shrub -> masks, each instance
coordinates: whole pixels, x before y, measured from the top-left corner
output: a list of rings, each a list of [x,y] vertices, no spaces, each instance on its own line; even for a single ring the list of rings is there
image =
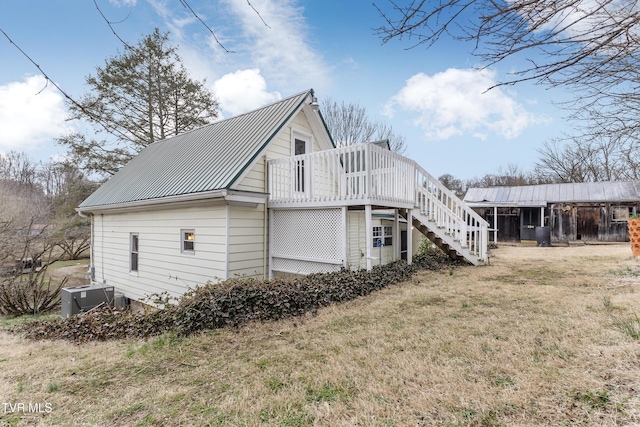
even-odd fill
[[[143,338],[169,331],[175,331],[181,335],[189,335],[200,330],[238,326],[251,321],[271,321],[301,315],[331,304],[348,301],[410,278],[420,268],[434,269],[446,267],[450,268],[453,262],[445,255],[421,255],[413,265],[407,265],[404,261],[375,267],[370,271],[363,270],[353,271],[344,269],[338,272],[317,274],[300,277],[262,281],[254,279],[232,279],[216,284],[211,283],[187,292],[175,304],[159,310],[136,314],[105,308],[65,319],[48,322],[37,321],[19,326],[16,330],[24,333],[26,337],[36,339],[48,338],[82,341],[115,339],[128,337]]]
[[[61,289],[66,283],[67,277],[57,284],[52,284],[50,279],[45,278],[47,263],[42,268],[37,270],[33,269],[23,275],[21,271],[17,271],[8,277],[0,280],[0,315],[19,316],[27,314],[36,314],[43,313],[54,310],[59,306]]]

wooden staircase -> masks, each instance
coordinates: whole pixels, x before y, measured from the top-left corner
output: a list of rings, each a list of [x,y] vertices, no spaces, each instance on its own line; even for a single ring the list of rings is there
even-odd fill
[[[268,166],[269,209],[321,208],[363,206],[400,209],[407,218],[411,210],[411,223],[439,247],[452,257],[458,259],[463,258],[475,265],[482,265],[488,261],[488,223],[477,214],[454,194],[413,160],[369,143],[364,143],[290,157],[269,159]]]
[[[474,265],[482,265],[488,262],[488,223],[454,194],[416,163],[416,199],[415,208],[412,212],[412,225],[437,246],[452,258],[457,260],[464,259]]]

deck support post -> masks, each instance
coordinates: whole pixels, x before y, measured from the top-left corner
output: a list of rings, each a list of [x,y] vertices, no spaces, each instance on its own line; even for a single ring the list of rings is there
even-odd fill
[[[493,229],[494,227],[493,236],[494,244],[497,244],[497,240],[498,224],[497,222],[498,208],[497,206],[494,206],[494,220]]]
[[[401,257],[401,233],[399,217],[399,212],[398,208],[394,208],[394,229],[393,233],[394,247],[393,254],[394,252],[394,261],[398,261]]]
[[[343,249],[343,258],[344,256],[343,264],[343,268],[348,269],[349,267],[349,262],[348,258],[349,250],[348,222],[348,211],[346,206],[342,206],[342,215]]]
[[[372,206],[368,203],[365,207],[365,229],[366,240],[365,244],[366,252],[366,266],[368,272],[372,269],[372,244],[373,240],[372,219]]]
[[[412,254],[413,250],[412,246],[413,240],[412,236],[413,220],[413,209],[407,209],[407,264],[410,265],[412,264]]]
[[[269,263],[268,269],[269,273],[268,278],[272,280],[274,276],[273,273],[273,255],[272,257],[273,251],[273,215],[274,217],[273,209],[268,209],[268,214],[269,222],[268,226],[269,230],[268,235],[269,235],[268,250],[268,265]],[[267,207],[265,204],[265,210]]]

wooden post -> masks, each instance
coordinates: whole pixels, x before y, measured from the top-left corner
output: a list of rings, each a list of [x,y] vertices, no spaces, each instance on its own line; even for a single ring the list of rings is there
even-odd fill
[[[412,209],[408,209],[407,212],[407,226],[408,230],[407,237],[407,264],[411,265],[412,263],[412,236],[413,234],[411,230],[413,217]]]
[[[342,211],[343,233],[343,255],[344,259],[343,262],[343,266],[346,270],[349,266],[349,262],[348,258],[349,252],[349,247],[348,224],[348,211],[346,206],[342,206]]]
[[[493,227],[494,229],[493,234],[494,240],[494,244],[497,244],[497,234],[498,230],[497,223],[497,213],[498,209],[497,206],[494,206],[494,223]]]
[[[399,217],[399,212],[398,208],[394,208],[394,230],[393,234],[394,234],[393,238],[394,242],[394,261],[398,261],[401,257],[401,233]],[[407,235],[409,235],[410,230],[408,229]]]
[[[366,267],[369,272],[372,268],[372,251],[371,249],[373,240],[372,219],[372,207],[368,203],[365,207],[365,229],[366,240],[365,244],[366,252],[365,250],[366,260]]]
[[[273,279],[273,224],[273,220],[274,214],[273,209],[268,209],[269,225],[268,223],[269,231],[269,241],[268,245],[269,249],[268,252],[269,276],[268,274],[269,279]]]

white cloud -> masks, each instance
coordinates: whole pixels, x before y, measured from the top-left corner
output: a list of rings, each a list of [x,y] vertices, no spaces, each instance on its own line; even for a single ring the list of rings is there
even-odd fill
[[[173,43],[179,45],[179,52],[191,76],[199,80],[206,79],[213,88],[225,111],[235,113],[246,111],[244,105],[249,105],[253,108],[265,103],[255,104],[254,100],[271,102],[281,96],[275,92],[267,92],[267,86],[293,93],[311,88],[320,90],[328,85],[329,68],[320,54],[314,49],[309,41],[309,33],[303,7],[298,6],[299,0],[252,0],[250,4],[245,0],[221,0],[215,3],[199,5],[196,9],[197,14],[211,28],[222,45],[232,53],[226,52],[214,39],[208,30],[182,5],[161,0],[147,0],[155,12],[170,30]],[[233,94],[244,94],[244,99],[230,99]],[[243,79],[252,85],[245,87],[238,86]],[[252,89],[260,91],[247,97]],[[227,82],[224,87],[220,87],[220,81]],[[231,80],[234,84],[227,86]]]
[[[384,115],[393,116],[396,109],[415,114],[414,123],[423,129],[429,138],[444,140],[453,136],[468,135],[483,140],[488,138],[488,133],[492,133],[508,139],[518,137],[527,127],[549,120],[529,112],[511,96],[499,88],[486,91],[496,84],[495,73],[489,70],[459,69],[451,68],[431,76],[422,73],[416,74],[406,81],[405,86],[386,103]]]
[[[36,148],[41,144],[50,143],[56,138],[61,136],[70,129],[65,121],[67,116],[62,95],[58,93],[52,85],[47,85],[46,79],[41,75],[27,77],[21,82],[14,82],[0,86],[0,151],[7,152],[11,150],[25,151]]]
[[[238,20],[246,40],[246,45],[240,47],[249,50],[254,65],[261,69],[264,75],[278,84],[288,86],[297,85],[296,90],[304,90],[312,87],[316,88],[324,86],[328,78],[328,69],[321,55],[313,49],[308,39],[308,26],[304,17],[303,8],[297,5],[295,0],[260,0],[250,2],[253,7],[249,7],[246,0],[226,0],[230,10]],[[238,50],[234,45],[233,50]]]
[[[109,0],[109,3],[117,7],[128,6],[135,6],[137,2],[137,0]]]
[[[268,92],[266,81],[260,73],[260,69],[246,69],[227,74],[223,76],[213,84],[214,94],[219,101],[222,110],[231,115],[237,115],[276,101],[282,98],[278,92]]]
[[[590,40],[598,39],[599,43],[594,42],[590,44],[601,45],[598,50],[602,53],[618,54],[617,44],[626,45],[630,37],[637,37],[640,33],[634,24],[611,40],[613,29],[621,29],[625,22],[638,13],[639,8],[636,2],[617,0],[604,2],[600,0],[579,0],[575,2],[553,2],[549,1],[521,3],[514,0],[508,0],[509,5],[517,5],[519,14],[524,22],[536,33],[545,32],[557,33],[556,37],[563,39],[570,39],[575,42],[586,43]]]

